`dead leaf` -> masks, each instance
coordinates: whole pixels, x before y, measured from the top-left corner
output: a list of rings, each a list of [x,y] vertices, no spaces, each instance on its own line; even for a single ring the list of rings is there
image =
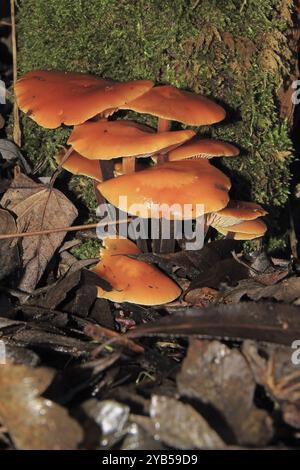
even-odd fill
[[[292,361],[292,356],[295,350],[290,347],[280,347],[273,345],[264,345],[259,348],[253,341],[245,341],[243,345],[243,352],[251,368],[257,382],[265,388],[269,396],[282,405],[283,418],[290,425],[300,429],[300,364],[297,364]]]
[[[2,115],[0,113],[0,128],[1,130],[4,126],[5,125],[5,121]]]
[[[175,272],[177,276],[194,280],[206,276],[209,269],[214,269],[217,263],[228,258],[232,258],[231,252],[238,249],[241,245],[240,243],[234,240],[225,239],[223,240],[217,240],[206,245],[200,250],[187,251],[187,250],[174,253],[165,254],[143,253],[132,257],[136,258],[149,263],[156,264],[163,270],[171,274]],[[212,286],[204,285],[207,287],[214,287]]]
[[[211,288],[205,287],[201,287],[203,288],[198,288],[191,290],[189,290],[187,294],[184,296],[184,300],[189,304],[201,308],[206,307],[217,302],[221,295],[217,290]]]
[[[19,365],[7,364],[0,367],[0,416],[2,424],[6,427],[13,441],[16,448],[20,450],[59,450],[76,449],[79,443],[82,439],[82,431],[78,423],[72,418],[68,414],[67,410],[50,400],[39,396],[49,387],[54,375],[54,371],[46,368],[31,368],[24,365]]]
[[[249,270],[246,266],[239,263],[233,258],[221,260],[216,263],[191,282],[189,289],[194,289],[203,287],[207,287],[217,289],[221,283],[226,283],[232,285],[236,284],[239,280],[244,279],[249,277]]]
[[[19,259],[18,248],[16,239],[8,240],[0,240],[0,280],[12,273],[19,265]],[[17,230],[16,224],[12,215],[6,210],[0,208],[0,234],[6,234],[18,231]]]
[[[155,438],[160,440],[169,446],[181,449],[212,449],[223,448],[225,444],[215,431],[209,425],[201,415],[191,406],[183,403],[173,398],[166,396],[153,395],[151,398],[150,411],[150,417],[152,422]]]
[[[264,446],[269,442],[273,434],[272,423],[271,419],[265,411],[257,409],[253,402],[256,384],[251,371],[245,359],[237,349],[229,349],[226,345],[217,341],[207,342],[209,341],[192,340],[189,347],[187,356],[182,365],[181,371],[177,376],[177,383],[180,394],[191,398],[195,398],[206,404],[213,406],[224,418],[234,433],[237,443],[244,445],[255,445]]]
[[[19,148],[15,143],[10,141],[6,139],[0,139],[0,152],[2,156],[3,159],[13,164],[18,163],[24,170],[27,174],[31,174],[31,168],[24,157],[23,156]]]
[[[14,212],[17,217],[17,227],[19,232],[26,231],[44,230],[68,226],[71,225],[77,216],[77,211],[74,205],[59,191],[55,189],[50,192],[46,186],[36,183],[18,171],[10,187],[3,197],[1,202],[3,206]],[[18,288],[26,292],[32,292],[39,281],[48,263],[57,249],[61,245],[66,233],[62,232],[39,236],[23,238],[22,242],[23,256],[23,266],[24,272]]]
[[[241,280],[236,288],[226,288],[225,293],[222,300],[227,303],[236,303],[241,301],[242,297],[246,296],[250,299],[257,301],[265,298],[268,299],[272,299],[286,303],[292,303],[294,302],[298,304],[300,299],[300,277],[292,277],[277,284],[268,286],[262,286],[260,283],[253,280]]]

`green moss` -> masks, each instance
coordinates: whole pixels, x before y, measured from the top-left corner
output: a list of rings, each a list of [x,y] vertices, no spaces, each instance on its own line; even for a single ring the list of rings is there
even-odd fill
[[[118,80],[137,79],[151,79],[161,83],[169,83],[213,97],[225,106],[229,114],[224,123],[198,131],[236,143],[241,149],[241,158],[223,160],[222,164],[232,178],[234,185],[233,194],[240,198],[250,198],[271,206],[283,206],[287,200],[289,175],[289,157],[282,160],[277,157],[292,151],[286,124],[280,120],[276,93],[289,70],[290,53],[287,44],[287,30],[290,26],[290,14],[285,0],[192,0],[62,0],[28,0],[20,2],[18,18],[19,74],[35,68],[71,70],[93,73]],[[56,148],[65,141],[68,131],[65,127],[51,132],[42,130],[28,119],[23,119],[24,148],[33,160],[51,160]]]
[[[85,242],[84,242],[78,246],[75,247],[70,250],[72,254],[78,258],[79,259],[90,259],[97,258],[99,257],[100,249],[101,245],[100,242],[93,240],[89,240]]]

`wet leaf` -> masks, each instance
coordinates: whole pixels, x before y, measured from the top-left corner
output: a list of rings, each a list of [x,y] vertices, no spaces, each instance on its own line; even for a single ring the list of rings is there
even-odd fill
[[[11,239],[7,240],[0,240],[0,280],[12,273],[19,265],[19,259],[18,248],[16,239]],[[15,221],[12,215],[6,210],[0,208],[0,234],[7,234],[17,232],[17,229]]]
[[[101,439],[101,445],[105,448],[108,444],[112,445],[122,438],[126,433],[125,427],[128,420],[130,411],[129,407],[114,400],[107,400],[99,401],[92,399],[82,404],[82,407],[86,414],[100,427],[102,436]]]
[[[157,441],[148,433],[140,426],[133,422],[128,429],[127,434],[122,444],[121,450],[162,450],[163,448],[162,444],[158,441]]]
[[[18,231],[30,231],[52,229],[71,225],[77,216],[77,211],[74,205],[59,191],[55,189],[50,192],[46,186],[36,183],[26,176],[21,173],[17,173],[10,187],[3,197],[1,203],[10,210],[17,216],[17,225]],[[61,244],[66,233],[55,233],[47,235],[22,238],[23,262],[24,273],[18,287],[25,292],[32,292],[39,281],[48,263],[52,257],[55,251]]]
[[[266,445],[272,437],[273,432],[271,419],[266,412],[257,408],[253,403],[256,384],[246,360],[237,349],[230,349],[225,345],[217,341],[208,342],[208,341],[193,340],[190,344],[187,357],[183,362],[181,370],[177,377],[178,388],[181,395],[199,400],[204,403],[214,407],[224,418],[234,433],[236,442],[243,445]]]
[[[209,449],[224,448],[224,443],[218,435],[208,424],[205,420],[194,408],[187,404],[184,404],[173,398],[165,396],[153,395],[151,399],[150,410],[150,416],[153,428],[152,432],[156,438],[162,441],[169,446],[181,449]]]
[[[67,410],[48,399],[39,396],[49,387],[54,375],[54,371],[46,368],[32,368],[22,365],[16,365],[8,364],[0,367],[0,418],[3,425],[7,428],[16,448],[20,450],[51,450],[76,449],[79,443],[82,439],[82,432],[80,427],[76,421],[69,416]]]

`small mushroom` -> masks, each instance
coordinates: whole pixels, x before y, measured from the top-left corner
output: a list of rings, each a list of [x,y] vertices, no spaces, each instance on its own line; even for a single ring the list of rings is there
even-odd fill
[[[81,155],[73,149],[72,153],[69,156],[67,160],[63,162],[65,154],[65,150],[63,149],[54,157],[58,164],[62,164],[62,168],[66,170],[75,175],[79,175],[86,176],[92,178],[97,182],[103,181],[101,169],[98,160],[91,160]],[[122,162],[118,162],[116,161],[114,165],[114,175],[119,176],[123,174],[123,169]],[[136,170],[138,171],[146,168],[145,164],[138,162]]]
[[[175,149],[170,151],[168,155],[169,161],[173,161],[189,159],[197,159],[202,158],[209,159],[215,157],[234,157],[239,155],[239,149],[231,144],[227,143],[223,141],[205,138],[202,139],[196,138]]]
[[[180,296],[181,290],[177,284],[154,266],[139,260],[130,258],[129,255],[137,255],[141,253],[136,245],[130,240],[123,238],[112,238],[108,237],[103,240],[103,249],[101,249],[101,256],[100,261],[93,270],[97,274],[108,282],[112,287],[112,291],[105,291],[101,287],[97,287],[98,291],[98,297],[105,298],[115,302],[127,302],[144,305],[158,305],[170,302]]]
[[[145,93],[154,85],[152,81],[137,80],[125,83],[120,83],[99,78],[88,74],[54,71],[37,70],[28,72],[19,79],[15,86],[15,91],[17,103],[20,109],[41,126],[47,128],[56,128],[62,124],[75,125],[82,123],[99,114],[106,118],[121,106]]]
[[[145,218],[153,217],[158,218],[163,217],[169,219],[191,219],[197,216],[197,204],[203,204],[204,214],[220,210],[228,204],[229,199],[228,192],[231,186],[230,180],[219,170],[210,164],[208,160],[184,161],[170,162],[144,170],[105,181],[99,184],[98,188],[106,199],[112,204],[122,210],[131,214]],[[184,213],[184,204],[189,204],[191,208],[191,214]],[[125,208],[118,196],[126,196],[127,204]]]
[[[92,122],[90,121],[75,127],[68,141],[76,151],[90,159],[105,160],[109,160],[123,156],[125,162],[129,158],[147,157],[157,152],[164,153],[193,137],[196,134],[191,130],[186,130],[171,132],[155,133],[152,128],[132,121],[100,121]]]
[[[222,226],[214,225],[214,228],[220,233],[236,240],[249,240],[261,237],[264,235],[267,230],[266,224],[259,218],[253,220],[249,220],[242,222],[238,224],[227,226]]]
[[[260,205],[252,202],[241,201],[231,200],[226,208],[225,208],[220,211],[209,214],[207,221],[208,224],[212,226],[224,227],[233,225],[238,224],[245,221],[252,220],[265,216],[268,213]]]

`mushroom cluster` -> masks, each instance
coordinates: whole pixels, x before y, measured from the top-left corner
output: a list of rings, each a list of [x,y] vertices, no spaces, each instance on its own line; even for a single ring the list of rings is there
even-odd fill
[[[234,157],[239,155],[239,150],[229,143],[205,138],[198,138],[193,130],[171,131],[171,122],[176,121],[185,125],[196,126],[210,125],[224,120],[225,112],[223,108],[208,98],[167,85],[155,86],[152,81],[138,80],[122,83],[102,79],[86,74],[38,70],[27,73],[17,81],[15,88],[16,99],[20,109],[41,126],[52,129],[64,124],[74,127],[68,140],[69,148],[60,152],[55,158],[60,166],[74,174],[84,175],[93,179],[101,197],[116,207],[132,215],[147,219],[151,217],[177,219],[195,218],[197,205],[201,204],[205,215],[205,227],[212,227],[225,236],[241,240],[247,240],[262,236],[267,228],[261,218],[267,213],[257,203],[230,201],[229,194],[231,183],[228,177],[209,162],[212,157]],[[130,256],[139,254],[140,250],[133,242],[120,237],[104,239],[100,261],[94,271],[108,281],[113,288],[108,292],[98,289],[98,295],[119,302],[125,301],[147,305],[162,304],[176,299],[181,292],[176,283],[156,268]],[[117,110],[130,110],[138,113],[149,114],[158,118],[157,129],[129,120],[110,119]],[[192,207],[188,217],[182,209],[186,204]],[[122,207],[120,196],[126,197],[126,207]],[[167,211],[162,210],[152,211],[158,207],[168,207]]]

